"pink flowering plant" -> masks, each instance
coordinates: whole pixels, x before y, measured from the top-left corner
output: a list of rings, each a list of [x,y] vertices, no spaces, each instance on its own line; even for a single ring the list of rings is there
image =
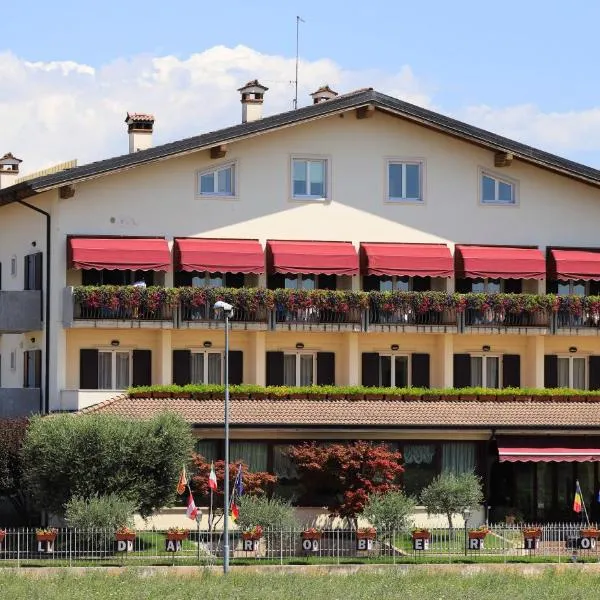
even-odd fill
[[[344,314],[354,310],[361,310],[367,308],[368,304],[368,295],[364,292],[325,290],[310,290],[278,289],[274,291],[275,303],[281,308],[290,311],[307,309],[328,310]]]

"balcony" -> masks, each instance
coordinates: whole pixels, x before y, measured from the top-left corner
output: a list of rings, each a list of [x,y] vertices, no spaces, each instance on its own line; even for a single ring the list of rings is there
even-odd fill
[[[0,291],[0,333],[21,333],[29,331],[38,331],[42,329],[42,292],[38,290],[24,290],[22,291]]]
[[[95,328],[158,328],[203,329],[222,328],[222,316],[212,308],[217,300],[222,300],[233,305],[232,329],[247,330],[340,332],[349,331],[373,332],[468,333],[535,335],[600,335],[600,297],[560,297],[553,295],[513,294],[451,294],[444,292],[376,292],[247,288],[173,288],[121,286],[80,287],[66,287],[64,299],[64,327]]]
[[[40,412],[41,400],[41,390],[38,388],[0,388],[0,418],[12,418],[28,416],[32,414]]]

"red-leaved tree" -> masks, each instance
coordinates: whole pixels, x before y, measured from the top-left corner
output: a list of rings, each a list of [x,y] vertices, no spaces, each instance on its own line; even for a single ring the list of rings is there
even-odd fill
[[[231,463],[230,466],[230,490],[232,490],[238,472],[239,464],[242,464],[242,480],[244,489],[243,493],[250,495],[262,495],[268,492],[270,487],[276,483],[277,477],[267,472],[250,472],[244,463]],[[209,479],[211,464],[202,456],[196,453],[193,458],[194,468],[194,473],[191,479],[191,483],[192,491],[203,497],[210,496]],[[225,462],[222,460],[214,461],[214,467],[217,480],[217,489],[214,493],[214,502],[222,504]]]
[[[400,489],[399,475],[404,471],[400,463],[401,455],[384,444],[360,441],[324,445],[314,442],[308,442],[289,447],[288,455],[294,462],[302,478],[302,483],[310,496],[326,490],[332,499],[328,506],[332,516],[340,516],[356,521],[356,517],[363,511],[369,495]]]

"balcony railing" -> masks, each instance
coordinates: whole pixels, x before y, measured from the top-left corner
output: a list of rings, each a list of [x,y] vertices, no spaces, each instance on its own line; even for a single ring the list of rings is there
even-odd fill
[[[234,305],[233,322],[258,324],[259,328],[275,329],[280,324],[320,326],[349,324],[364,331],[372,330],[376,326],[392,326],[455,327],[459,333],[468,328],[547,328],[549,333],[556,333],[558,329],[577,328],[597,329],[600,335],[600,297],[560,297],[553,295],[509,294],[453,294],[442,292],[377,292],[240,288],[137,288],[133,286],[109,286],[66,288],[64,321],[68,327],[75,321],[171,321],[165,327],[191,326],[196,323],[216,323],[223,318],[212,306],[220,299]]]
[[[501,309],[466,309],[464,315],[464,325],[467,327],[548,327],[550,322],[550,313],[543,310],[536,310],[517,313],[508,312]]]

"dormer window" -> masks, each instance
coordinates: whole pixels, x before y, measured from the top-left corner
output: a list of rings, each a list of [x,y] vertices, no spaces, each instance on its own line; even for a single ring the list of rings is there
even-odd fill
[[[226,196],[230,197],[235,196],[235,190],[236,186],[235,179],[235,164],[228,164],[216,169],[199,173],[198,192],[199,196]]]

